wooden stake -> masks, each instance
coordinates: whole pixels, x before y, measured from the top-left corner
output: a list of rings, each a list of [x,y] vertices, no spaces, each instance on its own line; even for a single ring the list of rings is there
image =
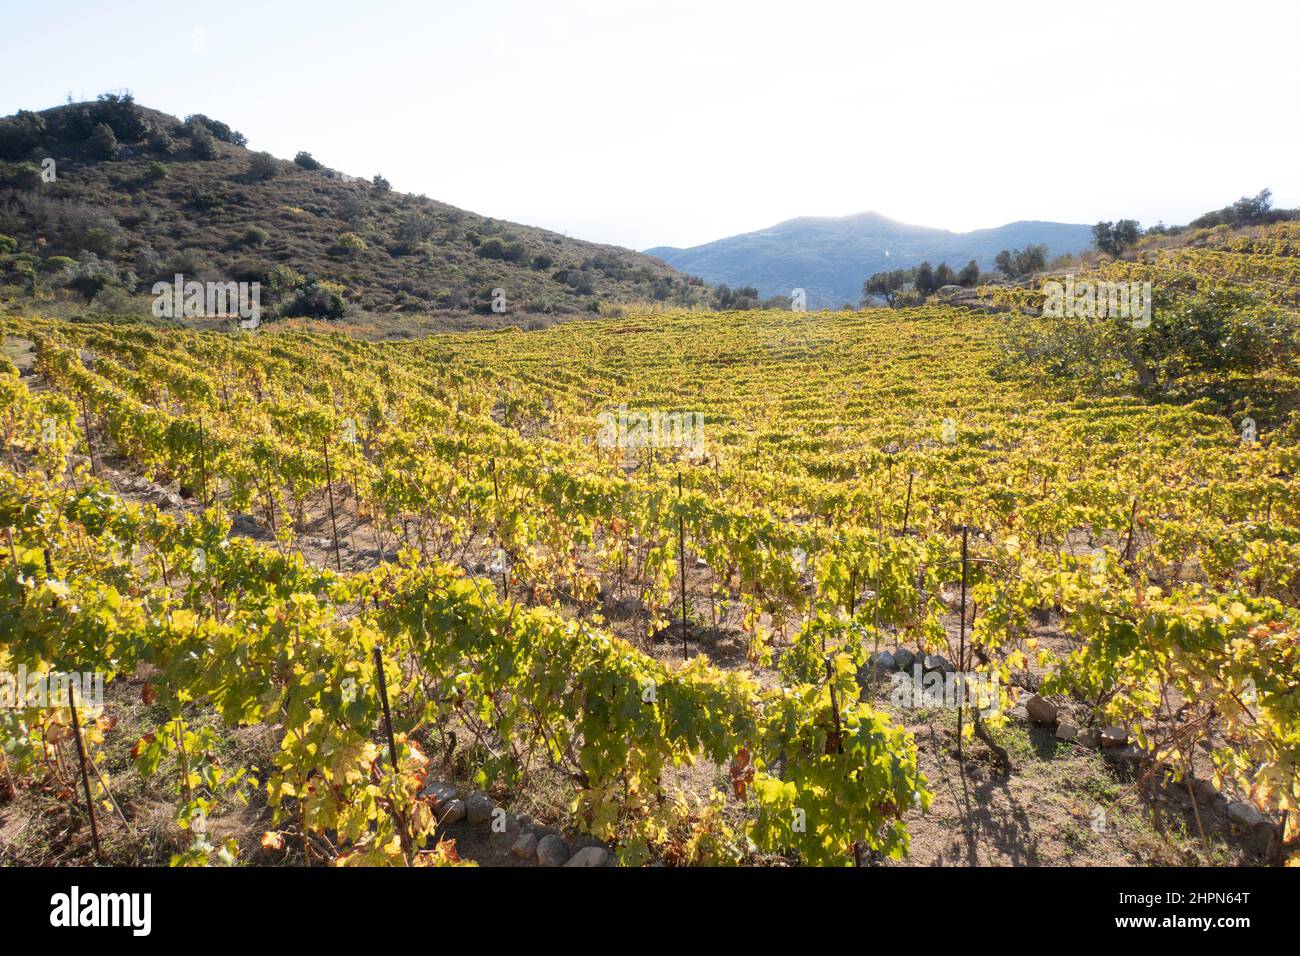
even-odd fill
[[[83,413],[83,424],[89,459],[92,472],[92,476],[97,477],[97,471],[91,438],[91,429],[86,398],[83,393],[81,397],[81,401]]]
[[[959,654],[958,669],[963,685],[963,697],[964,695],[966,616],[967,577],[968,559],[968,537],[969,529],[968,525],[962,525],[961,577],[959,642]],[[960,758],[963,750],[964,706],[959,701],[958,712],[958,753]]]
[[[912,494],[914,476],[914,472],[909,472],[907,492],[906,497],[905,510],[902,527],[901,534],[905,536],[907,532],[907,528],[910,515],[910,505]]]
[[[327,491],[333,538],[333,543],[336,560],[336,568],[341,572],[341,559],[332,488],[332,474],[328,452],[328,434],[323,438],[324,460],[327,476]]]
[[[683,655],[684,660],[689,659],[687,619],[686,576],[684,549],[684,514],[681,507],[682,503],[682,477],[679,469],[677,476],[677,483],[679,510],[679,567]]]
[[[398,768],[398,757],[392,725],[391,715],[382,655],[382,647],[377,644],[373,649],[373,655],[377,676],[377,683],[381,701],[385,725],[385,729],[393,770],[396,775]]]
[[[502,576],[503,596],[508,602],[509,598],[509,571],[508,564],[504,557],[504,548],[501,542],[499,531],[500,513],[501,509],[499,487],[494,457],[490,461],[490,466],[494,491],[494,499],[497,510],[497,515],[494,524],[494,534],[497,540],[498,548],[502,554]]]
[[[203,507],[207,507],[205,446],[203,422],[201,414],[198,417],[199,441],[200,473],[201,482],[200,493],[200,500]]]
[[[68,699],[73,729],[73,733],[80,765],[80,771],[90,823],[93,847],[97,861],[103,863],[102,849],[100,844],[93,801],[90,788],[86,762],[86,756],[81,735],[75,700],[73,685],[69,681],[68,688]]]

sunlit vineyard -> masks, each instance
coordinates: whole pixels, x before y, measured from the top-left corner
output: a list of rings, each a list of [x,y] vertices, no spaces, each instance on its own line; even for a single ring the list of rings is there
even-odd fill
[[[1255,382],[1152,398],[1118,362],[1096,392],[1007,370],[999,343],[1016,314],[933,305],[903,310],[659,314],[383,343],[288,325],[230,334],[7,316],[0,390],[6,453],[0,477],[0,670],[102,672],[149,705],[128,770],[161,782],[183,827],[234,799],[265,809],[268,823],[257,847],[196,833],[177,863],[234,863],[277,850],[293,863],[451,863],[459,858],[427,783],[451,770],[505,800],[546,775],[564,794],[561,825],[602,840],[623,862],[846,864],[902,859],[933,798],[913,737],[889,710],[876,654],[905,647],[958,673],[997,676],[997,707],[959,709],[949,737],[963,759],[992,758],[1017,772],[1000,739],[1019,702],[1033,693],[1070,704],[1096,732],[1122,733],[1143,774],[1201,780],[1263,814],[1292,848],[1300,821],[1300,537],[1298,381],[1281,370]],[[1279,302],[1298,287],[1293,231],[1107,268],[1263,285]],[[6,785],[79,795],[67,707],[3,712]],[[258,725],[275,730],[271,765],[239,768],[217,758],[222,735]],[[703,422],[698,444],[642,438],[637,412]],[[132,823],[111,796],[115,783],[97,770],[88,780],[105,830]],[[120,731],[110,716],[84,714],[81,729],[92,756],[106,753]],[[722,785],[701,787],[687,767],[713,767]],[[178,489],[173,500],[147,501],[144,484]],[[375,661],[381,661],[391,713],[391,739]]]

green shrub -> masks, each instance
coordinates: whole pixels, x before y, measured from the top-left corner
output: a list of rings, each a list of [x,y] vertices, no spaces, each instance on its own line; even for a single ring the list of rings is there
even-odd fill
[[[256,225],[250,225],[245,231],[241,238],[241,244],[248,246],[260,246],[269,240],[269,233],[264,229]]]
[[[212,133],[203,124],[195,124],[190,133],[190,141],[191,153],[197,158],[203,160],[213,160],[219,155],[216,140]]]
[[[44,118],[38,114],[21,109],[14,117],[0,121],[0,159],[26,159],[33,149],[41,143],[45,136],[46,126]]]
[[[223,142],[238,146],[246,146],[247,140],[244,135],[234,130],[226,124],[201,114],[193,114],[185,118],[185,124],[191,135],[200,128],[204,129],[214,137]]]
[[[264,181],[274,178],[279,172],[279,164],[272,155],[266,152],[257,152],[250,155],[248,173],[254,179]]]
[[[320,281],[313,278],[308,280],[284,309],[283,314],[288,317],[307,317],[331,320],[340,318],[346,313],[346,303],[341,294],[341,287],[333,283]]]
[[[318,170],[322,168],[322,164],[318,161],[308,152],[304,151],[299,151],[294,158],[294,163],[303,169],[312,170]]]
[[[40,168],[32,163],[0,163],[0,188],[9,188],[19,190],[32,190],[37,188],[41,182]]]
[[[93,154],[97,159],[110,160],[116,156],[118,145],[117,139],[111,127],[103,122],[97,123],[87,141]]]
[[[148,142],[148,146],[151,151],[160,155],[169,156],[173,155],[177,150],[177,145],[174,139],[165,131],[160,130],[153,135]]]
[[[368,247],[366,243],[362,237],[353,232],[344,232],[338,237],[336,248],[340,251],[346,254],[354,254],[366,251]]]
[[[47,274],[56,274],[76,267],[76,260],[66,256],[50,256],[40,261],[39,266],[40,271]]]

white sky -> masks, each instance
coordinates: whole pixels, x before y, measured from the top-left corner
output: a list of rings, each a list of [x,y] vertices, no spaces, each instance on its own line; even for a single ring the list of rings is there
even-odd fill
[[[287,158],[302,148],[346,173],[385,173],[395,186],[481,213],[636,248],[696,244],[800,215],[839,215],[874,209],[902,221],[962,230],[1033,218],[1090,223],[1120,217],[1181,222],[1268,185],[1280,206],[1300,206],[1300,4],[1297,0],[1102,0],[1098,2],[955,0],[736,2],[657,0],[410,2],[45,2],[5,1],[0,16],[0,115],[129,87],[140,103],[176,114],[205,112],[243,131],[253,146]]]

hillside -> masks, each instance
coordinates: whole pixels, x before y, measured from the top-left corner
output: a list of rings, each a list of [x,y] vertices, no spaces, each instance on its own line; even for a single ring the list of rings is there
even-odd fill
[[[312,278],[338,284],[348,306],[371,312],[490,312],[493,288],[503,288],[510,313],[578,313],[598,310],[600,302],[637,301],[690,305],[707,290],[652,257],[627,249],[581,241],[541,229],[492,219],[420,196],[406,195],[324,167],[313,169],[262,155],[260,170],[250,168],[257,154],[243,145],[243,137],[220,122],[200,117],[194,124],[136,105],[127,98],[103,97],[97,102],[68,105],[0,120],[0,233],[18,239],[19,249],[86,261],[88,253],[126,289],[141,293],[178,272],[203,280],[268,281],[282,293],[281,309],[300,299],[298,312],[311,313],[313,303],[330,297],[295,294]],[[41,165],[46,156],[54,160],[54,182],[42,182]],[[100,122],[113,130],[114,145],[93,138]],[[21,277],[5,276],[4,283],[23,286]],[[271,277],[278,266],[298,273]]]
[[[756,287],[761,297],[790,294],[791,288],[805,288],[811,306],[837,307],[859,301],[864,280],[875,272],[912,267],[928,259],[933,265],[945,260],[956,269],[975,258],[983,269],[992,269],[993,258],[1001,249],[1047,244],[1050,255],[1078,252],[1091,244],[1090,226],[1039,221],[1014,222],[999,227],[960,233],[897,222],[873,211],[844,217],[799,217],[766,229],[726,238],[690,248],[656,247],[645,251],[673,267],[711,283]]]

